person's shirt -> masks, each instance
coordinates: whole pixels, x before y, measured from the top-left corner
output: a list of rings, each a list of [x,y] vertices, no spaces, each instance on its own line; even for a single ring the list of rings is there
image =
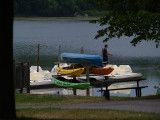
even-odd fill
[[[107,52],[108,54],[107,49],[104,48],[103,51],[103,62],[104,60],[108,61],[108,57]]]

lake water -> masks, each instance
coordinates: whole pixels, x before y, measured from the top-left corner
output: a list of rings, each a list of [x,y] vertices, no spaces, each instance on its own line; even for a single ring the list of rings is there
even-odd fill
[[[42,69],[51,70],[57,60],[59,46],[61,46],[61,52],[69,52],[80,53],[82,46],[85,54],[90,54],[101,55],[101,51],[106,43],[102,42],[103,38],[96,40],[94,38],[98,30],[102,28],[97,24],[92,24],[87,21],[72,21],[70,20],[66,21],[60,20],[62,21],[26,21],[20,20],[18,21],[14,21],[14,41],[13,45],[14,51],[14,58],[16,62],[27,62],[29,61],[31,65],[36,65],[37,57],[37,45],[40,44],[40,65]],[[114,38],[107,42],[109,46],[108,51],[114,55],[109,58],[109,64],[124,65],[130,65],[134,73],[142,73],[143,77],[147,79],[147,80],[141,82],[140,85],[148,85],[149,87],[142,90],[142,95],[155,94],[156,90],[153,86],[160,84],[160,70],[157,65],[160,64],[160,47],[156,48],[154,42],[142,42],[135,47],[130,44],[132,38],[126,37],[121,37],[120,39]],[[135,96],[134,89],[129,96]],[[99,95],[98,93],[95,93],[95,97]],[[115,94],[118,95],[120,94]]]

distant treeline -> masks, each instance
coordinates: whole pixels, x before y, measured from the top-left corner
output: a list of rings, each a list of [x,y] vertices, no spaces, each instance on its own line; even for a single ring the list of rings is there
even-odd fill
[[[94,2],[83,2],[80,0],[14,0],[14,16],[17,17],[52,17],[70,17],[76,15],[83,15],[86,13],[90,16],[98,16],[104,13],[105,12],[95,11],[94,6]]]

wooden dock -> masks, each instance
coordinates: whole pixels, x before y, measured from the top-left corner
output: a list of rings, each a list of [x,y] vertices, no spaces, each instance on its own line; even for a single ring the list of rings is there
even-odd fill
[[[88,76],[85,74],[81,75],[83,76],[77,77],[77,81],[79,77],[80,79],[82,79],[85,81],[89,81],[91,85],[90,86],[89,88],[100,88],[104,87],[107,89],[105,90],[101,90],[99,91],[104,92],[105,99],[110,100],[110,95],[109,91],[117,90],[134,89],[135,89],[137,98],[138,97],[141,97],[142,93],[142,89],[147,87],[149,86],[140,86],[139,82],[145,80],[142,76],[141,74],[137,74],[133,73],[132,75],[114,76],[100,75],[89,74]],[[14,63],[13,66],[14,73],[15,87],[16,89],[20,89],[21,94],[23,91],[23,89],[27,89],[27,93],[30,93],[30,90],[40,89],[57,88],[63,88],[65,87],[60,87],[55,85],[51,82],[51,78],[47,80],[34,82],[32,81],[30,81],[30,67],[29,62],[25,63]],[[118,88],[114,89],[108,89],[109,86],[113,84],[119,83],[123,83],[123,82],[127,83],[131,82],[135,82],[137,83],[135,87]],[[89,89],[87,89],[86,94],[87,95],[89,95]],[[76,94],[76,89],[73,89],[74,93],[75,96]]]

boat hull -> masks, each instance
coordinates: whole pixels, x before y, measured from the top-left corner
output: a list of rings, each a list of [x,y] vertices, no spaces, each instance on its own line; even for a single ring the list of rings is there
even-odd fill
[[[70,53],[63,53],[59,56],[61,56],[61,60],[64,62],[75,63],[87,64],[91,65],[95,65],[99,67],[102,67],[102,60],[101,56],[93,55],[84,54]]]
[[[82,89],[82,90],[87,89],[90,85],[90,83],[89,82],[81,83],[74,83],[62,81],[55,78],[54,79],[53,77],[51,81],[56,85],[62,87],[66,87],[67,88],[68,87],[69,88]]]
[[[79,76],[83,73],[84,69],[84,68],[70,69],[63,69],[63,67],[56,67],[55,70],[56,73],[63,75],[68,75],[75,76]]]
[[[111,67],[107,68],[91,68],[90,71],[91,74],[95,74],[102,75],[107,75],[111,73],[114,69],[115,68],[109,68]]]

